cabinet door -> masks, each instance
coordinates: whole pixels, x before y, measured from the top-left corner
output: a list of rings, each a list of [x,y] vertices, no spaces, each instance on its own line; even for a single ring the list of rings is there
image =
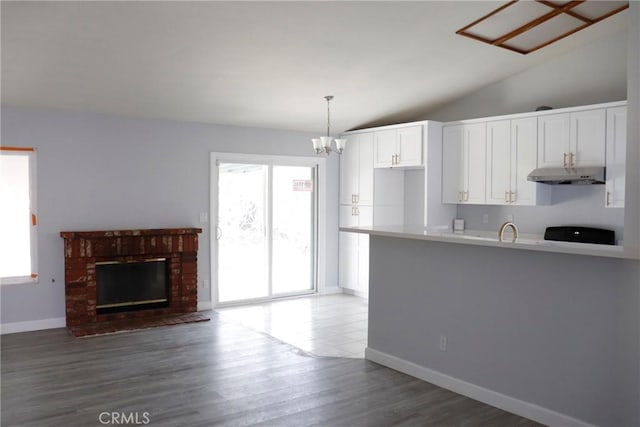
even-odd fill
[[[624,207],[625,193],[625,173],[626,153],[627,111],[626,107],[607,109],[606,128],[606,160],[605,207],[616,207],[620,208]]]
[[[594,110],[571,113],[571,165],[572,167],[581,166],[605,166],[605,127],[606,113],[604,109],[599,110]]]
[[[487,159],[486,182],[486,204],[504,204],[508,203],[511,186],[510,178],[511,154],[511,124],[510,120],[502,120],[504,121],[490,122],[486,126],[487,141]]]
[[[568,167],[570,148],[570,114],[553,114],[555,115],[542,116],[538,118],[538,142],[537,153],[538,151],[537,167],[556,167],[560,168],[564,167]]]
[[[359,192],[359,172],[360,150],[360,134],[356,134],[348,138],[347,146],[340,157],[340,204],[350,204],[355,202],[355,197]]]
[[[447,126],[443,127],[442,154],[442,202],[447,203],[456,204],[461,202],[460,192],[462,191],[461,187],[462,163],[462,153],[464,137],[462,124],[461,125]]]
[[[463,157],[463,203],[476,204],[484,204],[486,191],[485,187],[486,177],[486,123],[478,123],[480,124],[464,125],[464,132]]]
[[[372,205],[374,196],[374,170],[373,163],[374,141],[374,133],[364,133],[359,135],[359,166],[358,177],[359,189],[357,197],[357,204]]]
[[[420,166],[424,163],[422,159],[423,153],[423,143],[422,126],[414,126],[410,127],[397,129],[397,154],[399,157],[399,162],[396,166]]]
[[[359,244],[358,237],[359,233],[339,232],[339,286],[345,288],[356,290],[358,283],[358,250]],[[344,205],[339,206],[340,218],[340,226],[357,226],[357,216],[353,215],[355,207]]]
[[[389,130],[375,132],[374,153],[374,167],[379,168],[392,167],[392,160],[396,153],[396,138],[397,130],[393,129]]]
[[[536,168],[537,160],[537,120],[535,117],[511,120],[511,157],[510,161],[511,167],[510,185],[511,197],[511,203],[518,205],[528,205],[532,206],[537,204],[537,197],[538,185],[527,180],[528,174]]]

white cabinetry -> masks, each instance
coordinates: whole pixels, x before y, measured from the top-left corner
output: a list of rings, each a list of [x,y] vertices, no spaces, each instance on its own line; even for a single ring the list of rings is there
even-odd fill
[[[527,181],[527,174],[536,168],[537,156],[537,117],[530,117],[521,119],[487,122],[487,157],[486,190],[486,204],[515,205],[532,206],[548,202],[548,187],[541,188],[535,183]]]
[[[346,205],[350,204],[373,205],[373,133],[361,133],[349,136],[348,140],[349,148],[344,150],[340,160],[340,204]]]
[[[382,130],[375,132],[374,155],[374,167],[379,168],[402,167],[418,167],[423,165],[423,158],[422,160],[423,149],[422,126],[411,126]]]
[[[605,109],[595,109],[568,113],[544,115],[538,118],[538,162],[537,167],[553,167],[566,168],[588,166],[605,166],[605,130],[606,116]]]
[[[339,252],[340,256],[339,273],[339,286],[353,291],[357,293],[366,295],[368,293],[369,271],[369,235],[359,233],[339,232]],[[352,206],[340,205],[340,226],[364,226],[373,224],[373,208],[370,206]]]
[[[486,123],[475,123],[447,126],[443,128],[443,176],[442,180],[443,196],[443,203],[474,204],[485,204],[486,150]]]
[[[348,146],[344,151],[340,160],[340,201],[339,214],[340,226],[361,226],[373,224],[374,172],[373,165],[373,132],[352,134],[348,138]],[[339,276],[339,286],[365,295],[368,291],[368,254],[369,248],[368,235],[355,233],[339,232],[339,251],[340,255]]]
[[[626,136],[627,124],[627,107],[608,108],[606,114],[606,162],[605,203],[605,207],[616,207],[620,208],[624,207],[625,191]]]

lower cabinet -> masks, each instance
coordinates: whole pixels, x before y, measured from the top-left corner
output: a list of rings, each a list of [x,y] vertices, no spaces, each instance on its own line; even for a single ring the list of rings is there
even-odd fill
[[[368,295],[369,281],[369,235],[359,233],[339,232],[339,286],[360,295]],[[373,224],[373,208],[370,206],[348,205],[340,205],[340,226],[365,226]]]

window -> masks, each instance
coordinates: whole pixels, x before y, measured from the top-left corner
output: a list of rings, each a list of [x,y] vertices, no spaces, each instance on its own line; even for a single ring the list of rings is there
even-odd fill
[[[0,284],[9,284],[33,282],[37,282],[36,249],[36,228],[37,224],[35,188],[35,171],[36,153],[34,148],[8,147],[0,147]]]

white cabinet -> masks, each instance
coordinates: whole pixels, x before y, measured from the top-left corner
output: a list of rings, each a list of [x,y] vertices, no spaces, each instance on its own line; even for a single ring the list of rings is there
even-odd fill
[[[397,130],[395,129],[379,131],[375,132],[374,153],[374,168],[391,167],[395,164],[396,148],[396,142]]]
[[[625,191],[625,171],[626,149],[627,111],[626,107],[611,108],[606,110],[606,162],[605,207],[616,207],[620,208],[624,207]]]
[[[374,175],[373,162],[373,148],[374,132],[369,132],[348,135],[348,144],[340,159],[340,201],[339,214],[340,226],[360,226],[373,224]],[[339,232],[339,251],[340,255],[339,274],[339,286],[364,295],[368,293],[369,244],[368,235],[356,233]]]
[[[423,131],[422,126],[415,126],[411,127],[401,128],[397,130],[397,166],[405,167],[414,166],[419,166],[423,164]]]
[[[383,130],[375,132],[374,153],[374,167],[379,168],[402,167],[416,167],[424,165],[422,160],[423,149],[422,126],[414,126]]]
[[[361,133],[348,136],[349,147],[344,150],[340,160],[340,204],[350,204],[373,205],[373,133]]]
[[[538,118],[538,162],[537,167],[553,167],[566,168],[588,166],[605,166],[605,130],[606,116],[605,109],[595,109],[568,113],[544,115]]]
[[[535,183],[527,181],[527,175],[536,168],[537,156],[537,121],[536,117],[519,119],[487,122],[487,145],[486,204],[528,205],[532,206],[548,202],[548,187],[542,188]]]
[[[340,258],[339,269],[339,286],[364,295],[368,294],[369,270],[369,235],[359,233],[339,232],[339,254]],[[370,206],[352,206],[340,205],[340,222],[341,226],[364,226],[373,224],[373,208]]]
[[[486,123],[476,123],[447,126],[443,127],[443,160],[442,191],[443,203],[474,204],[485,204],[486,150]]]

